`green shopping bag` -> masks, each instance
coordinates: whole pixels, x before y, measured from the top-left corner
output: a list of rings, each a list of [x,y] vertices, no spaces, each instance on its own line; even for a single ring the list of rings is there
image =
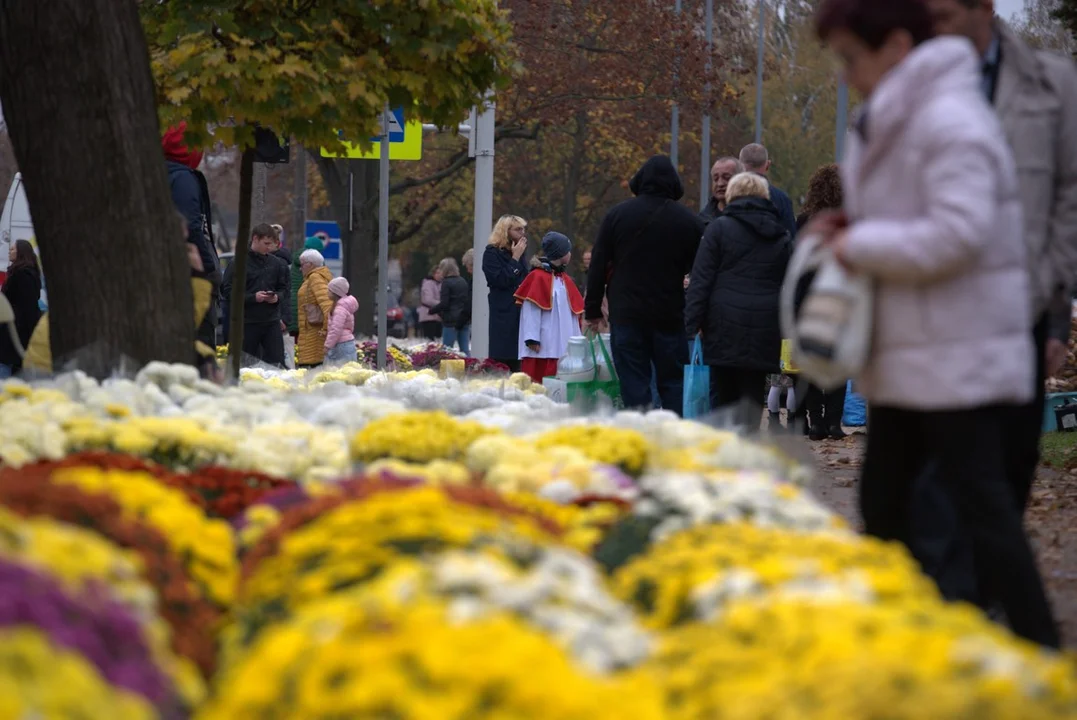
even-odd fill
[[[698,334],[694,342],[689,365],[684,366],[683,389],[683,418],[688,419],[695,419],[707,415],[710,411],[710,368],[703,363],[702,343]]]
[[[595,369],[593,379],[589,381],[545,383],[562,385],[556,393],[561,396],[561,401],[569,403],[582,412],[592,412],[607,403],[612,403],[614,409],[624,409],[620,385],[613,362],[607,347],[601,336],[588,331],[586,335],[588,338]],[[597,361],[596,343],[613,378],[609,380],[600,380],[600,367]]]

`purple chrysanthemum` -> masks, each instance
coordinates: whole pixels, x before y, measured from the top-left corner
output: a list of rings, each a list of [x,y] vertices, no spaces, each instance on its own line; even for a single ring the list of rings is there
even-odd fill
[[[67,593],[56,580],[33,569],[0,558],[0,628],[27,625],[33,626],[45,633],[58,645],[78,653],[97,668],[101,675],[114,685],[140,695],[158,707],[172,706],[175,695],[170,681],[154,662],[141,628],[129,609],[112,598],[104,586],[92,584],[77,595]]]
[[[305,503],[311,499],[305,488],[299,485],[294,485],[272,491],[258,500],[257,505],[266,505],[272,507],[282,513],[293,507]],[[241,513],[234,518],[232,523],[234,530],[238,531],[242,530],[249,524],[245,513]]]

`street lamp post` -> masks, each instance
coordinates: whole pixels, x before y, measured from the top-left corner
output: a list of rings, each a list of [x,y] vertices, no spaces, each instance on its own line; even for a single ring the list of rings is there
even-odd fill
[[[377,294],[378,316],[377,326],[378,338],[377,369],[385,370],[387,347],[388,278],[389,245],[388,240],[390,187],[390,163],[389,159],[390,145],[390,110],[387,103],[382,116],[382,130],[380,143],[379,180],[379,227],[378,250],[378,290]]]
[[[679,144],[679,106],[674,98],[671,113],[671,132],[670,155],[674,168],[678,167]],[[675,15],[679,18],[682,8],[682,0],[675,0]],[[674,97],[676,97],[676,90],[679,77],[677,71],[675,70],[673,79],[674,83]]]
[[[763,115],[763,85],[765,50],[765,0],[758,0],[759,19],[758,24],[758,40],[757,63],[755,128],[755,143],[762,143],[763,129],[762,121]]]
[[[491,94],[485,98],[482,106],[473,110],[469,139],[469,151],[475,158],[475,189],[473,246],[474,258],[472,305],[472,326],[471,349],[473,358],[487,358],[489,348],[489,317],[488,288],[482,268],[482,258],[492,230],[493,218],[494,165],[495,151],[495,105]]]
[[[710,161],[711,139],[711,119],[709,106],[702,120],[701,145],[700,187],[700,209],[705,208],[709,200],[710,192]],[[706,102],[710,103],[712,87],[711,77],[713,50],[713,0],[706,0],[705,11],[705,29],[707,40],[707,56],[705,70],[707,79],[705,96]]]
[[[835,151],[835,162],[841,163],[844,156],[846,138],[848,130],[848,86],[844,78],[840,78],[838,86],[838,102],[836,118]]]

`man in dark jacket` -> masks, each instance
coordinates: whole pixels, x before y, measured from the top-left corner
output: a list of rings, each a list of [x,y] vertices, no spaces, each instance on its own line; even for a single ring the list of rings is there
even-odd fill
[[[176,208],[187,221],[188,242],[197,247],[205,276],[213,285],[210,307],[197,331],[197,340],[213,348],[216,344],[216,331],[219,315],[219,290],[221,282],[220,265],[212,233],[212,216],[207,182],[203,174],[197,170],[203,156],[202,150],[189,148],[185,140],[186,122],[166,130],[162,138],[162,147],[164,152],[173,202]]]
[[[744,166],[737,157],[722,157],[717,160],[711,169],[712,191],[712,198],[700,213],[699,217],[705,225],[709,225],[714,219],[720,215],[726,204],[725,196],[729,181],[737,174],[744,172]]]
[[[288,268],[280,259],[272,254],[278,242],[275,231],[269,224],[260,224],[253,229],[246,269],[243,352],[271,365],[284,367],[284,347],[281,322],[281,302],[289,289]],[[222,288],[224,294],[230,298],[235,266],[234,262],[227,267]]]
[[[762,145],[753,143],[746,146],[740,151],[740,161],[745,171],[754,173],[767,177],[772,164],[767,149]],[[790,234],[791,237],[795,237],[797,232],[796,217],[791,199],[785,192],[771,184],[770,189],[770,199],[777,209],[780,222]]]
[[[585,305],[585,318],[594,330],[601,327],[603,298],[608,296],[612,354],[626,408],[652,407],[652,363],[662,406],[681,415],[683,400],[683,368],[688,362],[688,346],[684,326],[684,277],[690,272],[705,226],[695,214],[678,202],[684,195],[683,185],[669,157],[656,155],[646,162],[629,184],[636,197],[613,208],[604,219],[593,248]]]
[[[280,325],[285,351],[285,365],[290,368],[288,353],[294,351],[293,331],[297,334],[298,328],[297,319],[292,311],[292,280],[291,276],[292,252],[282,244],[282,228],[278,225],[272,225],[276,233],[276,248],[271,255],[284,263],[288,285],[288,289],[281,295],[279,304],[281,317]],[[295,319],[295,327],[288,324]]]

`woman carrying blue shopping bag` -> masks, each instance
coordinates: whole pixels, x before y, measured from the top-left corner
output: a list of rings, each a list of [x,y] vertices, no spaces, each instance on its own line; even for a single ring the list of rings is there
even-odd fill
[[[694,419],[702,417],[708,414],[711,408],[710,393],[710,369],[703,361],[703,351],[701,337],[697,335],[692,345],[690,364],[684,367],[683,414],[684,419]]]
[[[686,327],[690,337],[701,331],[704,361],[710,368],[712,410],[732,405],[745,409],[742,422],[757,427],[762,416],[768,374],[780,372],[781,336],[779,317],[779,296],[793,245],[789,234],[779,221],[777,210],[769,198],[770,190],[766,178],[750,173],[742,173],[731,179],[726,192],[727,205],[723,214],[708,226],[695,260],[687,292]]]

